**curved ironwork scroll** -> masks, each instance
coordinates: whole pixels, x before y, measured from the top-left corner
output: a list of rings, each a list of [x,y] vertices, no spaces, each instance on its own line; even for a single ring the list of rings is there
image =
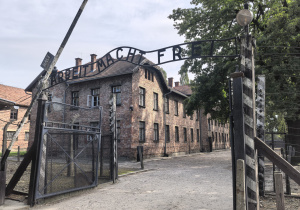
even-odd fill
[[[53,71],[50,77],[50,87],[63,82],[76,79],[95,76],[99,74],[109,67],[117,62],[122,61],[128,62],[140,66],[155,66],[171,62],[197,58],[218,57],[238,57],[237,42],[237,36],[232,38],[225,39],[219,40],[206,40],[190,42],[184,43],[150,51],[144,51],[137,48],[126,46],[119,47],[114,49],[110,51],[100,58],[95,62],[69,68],[59,71]],[[157,63],[143,63],[143,56],[151,55],[155,55],[157,59]],[[234,54],[228,55],[222,55],[218,54],[223,47],[229,47]],[[185,53],[190,50],[189,54]]]

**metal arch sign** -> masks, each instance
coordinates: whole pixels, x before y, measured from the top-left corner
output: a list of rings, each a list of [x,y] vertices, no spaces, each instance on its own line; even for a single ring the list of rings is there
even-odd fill
[[[237,36],[232,38],[225,39],[219,40],[209,40],[189,42],[171,46],[151,51],[144,51],[136,48],[125,46],[116,48],[110,51],[102,57],[95,62],[69,68],[60,71],[52,72],[50,79],[50,87],[60,83],[81,78],[92,77],[97,75],[112,65],[117,62],[122,61],[128,62],[140,66],[155,66],[171,62],[184,60],[197,58],[220,57],[238,57],[237,42]],[[153,55],[157,58],[157,62],[151,64],[147,63],[147,64],[142,63],[142,56],[148,55]],[[233,53],[230,55],[219,55],[220,49],[226,46],[230,48]],[[96,71],[91,72],[92,66],[97,65]],[[133,59],[137,56],[140,56],[139,59]],[[188,55],[186,52],[189,50],[191,53]],[[114,60],[113,55],[115,58]]]

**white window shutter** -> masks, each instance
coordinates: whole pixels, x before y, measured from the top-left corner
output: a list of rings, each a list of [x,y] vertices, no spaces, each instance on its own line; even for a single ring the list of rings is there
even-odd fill
[[[88,107],[92,107],[92,96],[91,95],[87,95],[87,105]]]

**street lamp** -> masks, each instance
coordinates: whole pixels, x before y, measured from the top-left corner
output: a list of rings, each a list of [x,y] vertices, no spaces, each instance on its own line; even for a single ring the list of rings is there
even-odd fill
[[[246,26],[250,24],[253,18],[253,16],[252,12],[247,9],[242,9],[244,10],[240,10],[237,15],[236,17],[237,21],[240,26]]]

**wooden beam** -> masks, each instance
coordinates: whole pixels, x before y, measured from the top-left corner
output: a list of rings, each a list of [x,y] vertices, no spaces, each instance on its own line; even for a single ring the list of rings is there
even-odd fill
[[[300,185],[300,172],[294,168],[291,164],[284,159],[269,147],[267,144],[257,137],[254,138],[256,149],[257,149],[262,152],[265,156],[279,168],[287,175],[292,179],[299,185]]]

